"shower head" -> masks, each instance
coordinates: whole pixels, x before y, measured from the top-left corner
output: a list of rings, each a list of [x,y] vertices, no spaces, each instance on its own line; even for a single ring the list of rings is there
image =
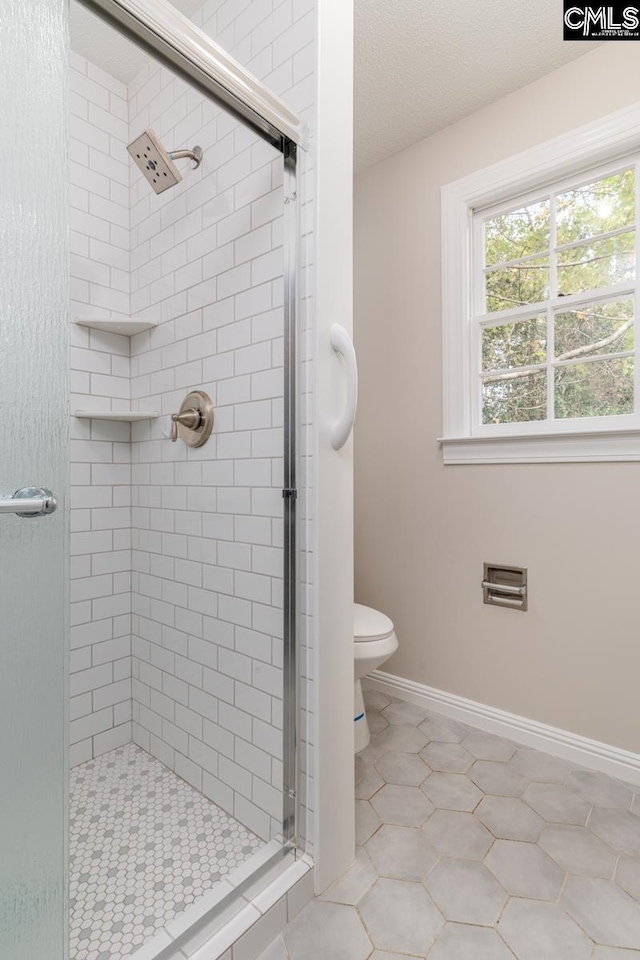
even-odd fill
[[[166,150],[153,130],[149,129],[145,131],[127,146],[127,150],[154,190],[158,195],[183,180],[180,172],[172,161],[179,158],[187,157],[193,159],[195,167],[199,166],[202,159],[202,149],[196,146],[191,150],[181,150],[170,152]]]

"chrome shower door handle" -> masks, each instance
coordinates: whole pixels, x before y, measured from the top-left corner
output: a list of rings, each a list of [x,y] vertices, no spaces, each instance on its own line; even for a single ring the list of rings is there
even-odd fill
[[[347,380],[347,395],[345,409],[342,415],[333,425],[330,432],[330,443],[336,451],[341,449],[347,441],[352,431],[356,415],[358,394],[358,375],[356,354],[352,340],[348,332],[342,325],[335,323],[330,327],[330,344],[334,351],[342,355],[346,364]]]
[[[57,508],[57,501],[52,491],[46,488],[36,487],[25,487],[17,490],[12,498],[0,498],[0,514],[12,513],[25,518],[32,518],[53,513]]]

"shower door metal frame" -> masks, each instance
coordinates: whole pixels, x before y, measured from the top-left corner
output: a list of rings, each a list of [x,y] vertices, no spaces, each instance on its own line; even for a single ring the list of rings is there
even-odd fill
[[[133,42],[216,102],[279,150],[285,152],[286,141],[290,141],[304,149],[308,149],[308,131],[306,123],[256,78],[229,55],[200,29],[165,0],[78,0],[86,7],[109,23]]]
[[[308,133],[306,124],[255,78],[190,21],[164,0],[78,0],[83,5],[219,105],[282,153],[284,168],[284,404],[283,573],[283,794],[282,849],[273,857],[274,862],[295,851],[298,838],[299,814],[299,726],[298,661],[297,544],[297,329],[298,301],[297,278],[299,250],[298,148],[308,149]],[[223,907],[227,901],[226,897],[218,906]],[[257,873],[263,873],[270,861]]]

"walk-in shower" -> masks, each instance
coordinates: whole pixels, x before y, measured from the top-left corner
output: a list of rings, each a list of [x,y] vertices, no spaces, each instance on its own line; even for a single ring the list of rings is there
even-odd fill
[[[75,43],[71,73],[72,409],[70,763],[70,960],[133,955],[140,946],[177,938],[187,927],[190,907],[199,917],[260,866],[291,856],[298,840],[298,696],[296,581],[296,357],[297,151],[305,131],[292,114],[207,39],[207,7],[202,7],[203,34],[165,5],[144,0],[93,0],[84,4],[102,17]],[[99,38],[118,25],[120,58],[96,52],[114,48]],[[156,59],[131,48],[136,68],[129,69],[125,52],[135,39]],[[163,144],[198,143],[198,147],[170,151]]]
[[[0,2],[3,57],[0,228],[4,256],[0,262],[0,500],[28,487],[52,490],[58,509],[26,518],[4,512],[0,540],[0,770],[0,954],[19,960],[140,955],[137,960],[224,956],[254,960],[307,900],[346,869],[353,846],[350,647],[352,604],[350,448],[335,456],[328,444],[329,427],[342,405],[342,375],[328,340],[330,322],[351,322],[351,1],[318,5],[317,0],[174,0],[186,19],[164,0],[41,0]],[[203,163],[173,160],[184,179],[156,194],[126,148],[151,129],[167,151],[201,146]],[[211,400],[214,424],[205,444],[189,446],[181,434],[203,424],[190,397],[199,392]],[[66,890],[74,885],[71,952]]]

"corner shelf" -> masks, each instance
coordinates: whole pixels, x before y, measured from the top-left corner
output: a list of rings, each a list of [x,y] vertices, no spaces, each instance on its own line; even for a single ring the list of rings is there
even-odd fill
[[[150,320],[132,317],[133,318],[107,319],[91,319],[77,318],[74,322],[79,325],[102,331],[129,337],[157,326],[158,322],[155,320]]]
[[[74,415],[77,419],[88,419],[106,421],[129,422],[136,422],[157,419],[160,414],[156,411],[98,411],[77,410]]]

